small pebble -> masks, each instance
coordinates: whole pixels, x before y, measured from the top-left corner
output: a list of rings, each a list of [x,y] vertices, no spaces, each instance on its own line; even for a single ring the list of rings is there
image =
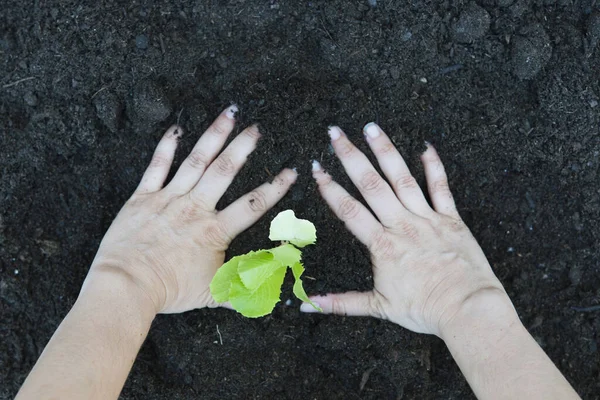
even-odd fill
[[[287,299],[289,300],[286,300],[285,305],[287,306],[291,306],[292,304],[293,303],[291,299]]]
[[[145,35],[140,35],[136,37],[135,41],[136,43],[136,47],[139,49],[144,50],[148,48],[148,37]]]
[[[371,7],[376,7],[377,5],[377,0],[367,0],[368,5]]]
[[[17,269],[15,269],[14,272],[15,275],[18,275],[19,274],[19,270]]]
[[[590,102],[589,103],[591,108],[594,108],[598,106],[598,101],[596,100],[590,100]]]
[[[514,73],[519,79],[528,80],[534,78],[549,61],[552,55],[552,46],[550,38],[539,23],[523,28],[517,36],[513,39],[511,61]]]
[[[473,3],[462,11],[458,19],[452,26],[452,35],[455,41],[462,43],[469,43],[481,38],[487,33],[490,25],[490,17],[486,10],[474,3]]]
[[[24,96],[23,98],[27,105],[34,107],[37,105],[38,105],[38,99],[36,95],[32,92],[27,92]]]
[[[403,42],[409,41],[412,37],[412,32],[408,31],[406,31],[406,32],[402,34],[401,38]]]
[[[425,77],[421,77],[423,78],[420,78],[420,82],[425,83],[427,83],[428,82],[426,78]]]

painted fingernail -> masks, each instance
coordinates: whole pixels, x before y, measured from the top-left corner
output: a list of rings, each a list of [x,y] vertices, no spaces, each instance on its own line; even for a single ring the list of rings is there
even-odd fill
[[[231,105],[226,111],[226,117],[230,119],[234,120],[236,114],[239,110],[237,106],[238,105]]]
[[[317,160],[313,160],[312,163],[312,170],[313,172],[317,171],[321,171],[322,170],[322,166],[321,165]]]
[[[300,307],[300,311],[304,313],[318,313],[319,311],[313,307],[310,303],[303,303]],[[315,306],[320,307],[319,303],[313,302]]]
[[[334,141],[340,138],[342,133],[340,128],[336,126],[332,126],[328,128],[328,133],[332,141]]]
[[[364,133],[370,138],[373,139],[377,138],[380,134],[380,129],[377,124],[373,123],[375,122],[369,122],[363,129]]]

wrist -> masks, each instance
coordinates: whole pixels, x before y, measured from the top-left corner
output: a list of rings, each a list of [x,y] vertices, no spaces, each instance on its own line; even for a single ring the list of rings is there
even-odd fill
[[[446,342],[457,337],[456,332],[475,332],[484,334],[494,332],[501,334],[506,331],[509,327],[522,326],[521,322],[511,301],[507,294],[500,288],[491,287],[476,291],[464,300],[455,314],[448,319],[440,328],[440,337]]]
[[[474,392],[477,398],[493,398],[512,399],[517,398],[540,399],[575,399],[579,398],[565,379],[522,324],[507,294],[501,288],[493,289],[479,290],[464,301],[463,307],[444,325],[441,336]]]
[[[158,312],[156,302],[149,293],[128,274],[123,269],[107,266],[94,266],[90,270],[83,284],[78,298],[76,303],[97,303],[104,306],[107,312],[117,312],[122,311],[133,314],[138,321],[143,325],[150,325]]]

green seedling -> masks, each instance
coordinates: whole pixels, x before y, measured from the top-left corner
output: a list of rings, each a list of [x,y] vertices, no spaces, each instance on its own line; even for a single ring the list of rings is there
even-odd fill
[[[229,301],[233,308],[246,317],[253,318],[260,317],[271,313],[276,304],[280,300],[281,288],[287,269],[291,268],[295,281],[293,288],[295,296],[322,312],[322,309],[310,301],[303,287],[301,277],[305,269],[301,261],[302,254],[300,249],[316,242],[316,227],[309,221],[296,218],[293,210],[287,210],[278,214],[271,223],[269,239],[273,241],[282,241],[281,245],[271,249],[252,251],[246,254],[234,257],[224,264],[216,273],[210,285],[210,290],[214,300],[218,303],[223,303]]]

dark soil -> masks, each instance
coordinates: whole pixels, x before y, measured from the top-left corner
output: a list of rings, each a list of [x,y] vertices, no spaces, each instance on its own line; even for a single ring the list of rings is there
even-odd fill
[[[326,126],[338,123],[363,150],[362,125],[375,119],[389,132],[421,180],[423,175],[417,159],[424,139],[434,142],[444,159],[460,212],[479,240],[530,332],[584,398],[600,398],[600,311],[573,309],[600,304],[600,4],[595,0],[366,1],[191,0],[149,1],[3,0],[0,17],[0,398],[12,398],[73,301],[105,230],[136,185],[163,130],[178,120],[188,132],[177,155],[180,163],[202,131],[223,108],[234,101],[241,107],[239,127],[259,121],[266,136],[222,202],[224,206],[286,166],[297,166],[301,177],[293,190],[268,216],[233,242],[230,256],[268,245],[268,220],[288,207],[317,224],[319,243],[306,251],[308,293],[371,288],[369,256],[321,201],[311,180],[309,160],[318,158],[347,189],[352,187],[328,145]],[[122,394],[123,399],[230,399],[461,399],[474,397],[442,342],[375,319],[300,315],[287,278],[281,302],[270,317],[250,320],[228,310],[204,310],[157,318]]]

